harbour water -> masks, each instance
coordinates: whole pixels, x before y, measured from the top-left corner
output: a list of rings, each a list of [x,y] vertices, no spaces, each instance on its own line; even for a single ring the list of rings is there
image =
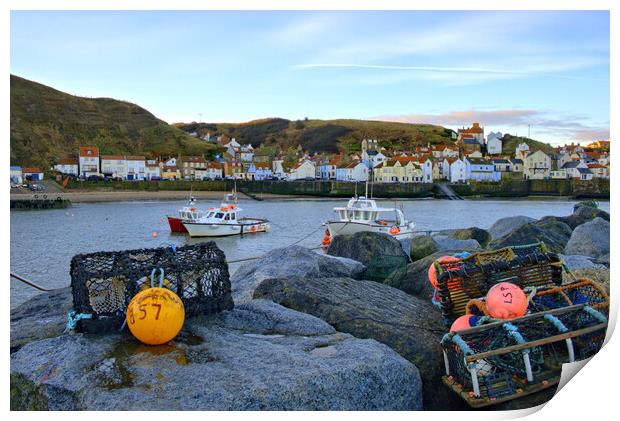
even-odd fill
[[[36,211],[11,211],[11,271],[23,276],[47,288],[67,287],[70,282],[69,267],[72,256],[81,253],[191,244],[209,239],[190,239],[187,235],[170,233],[165,215],[175,213],[186,201],[146,201],[130,202],[76,204],[67,209]],[[265,218],[271,220],[271,232],[214,239],[229,260],[262,255],[273,249],[296,243],[308,247],[319,246],[325,229],[321,224],[334,216],[332,208],[346,203],[346,199],[295,199],[263,201],[240,200],[239,207],[243,209],[243,216]],[[572,213],[574,202],[562,199],[492,200],[476,200],[454,201],[428,199],[424,200],[378,200],[380,206],[403,206],[406,217],[415,221],[416,229],[431,230],[471,227],[489,228],[497,219],[508,216],[523,215],[538,218],[548,215],[565,216]],[[40,292],[11,279],[11,308]],[[218,201],[210,203],[198,203],[200,207],[218,206]],[[609,202],[600,202],[600,207],[609,212]],[[238,265],[233,264],[230,269],[232,274]]]

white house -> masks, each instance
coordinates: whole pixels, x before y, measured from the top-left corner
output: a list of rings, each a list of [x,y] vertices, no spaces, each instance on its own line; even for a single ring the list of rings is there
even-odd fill
[[[516,147],[515,152],[515,158],[520,159],[525,159],[525,157],[529,154],[530,150],[529,145],[526,144],[528,143],[521,143]]]
[[[283,163],[283,159],[279,157],[272,161],[272,167],[273,175],[279,178],[283,178],[286,174],[286,171],[284,170]]]
[[[302,160],[295,165],[291,170],[288,179],[295,180],[309,178],[315,179],[316,172],[315,165],[311,161],[307,160]]]
[[[351,174],[351,180],[354,181],[364,182],[368,180],[369,170],[368,166],[360,161],[356,163],[352,163]]]
[[[581,173],[580,175],[579,169],[585,169],[589,167],[584,163],[580,161],[571,161],[564,164],[561,169],[564,169],[568,178],[581,178]]]
[[[593,176],[594,176],[592,172],[589,168],[578,168],[579,176],[580,179],[583,180],[592,180]]]
[[[593,174],[594,179],[595,178],[600,178],[609,179],[609,172],[608,167],[604,166],[599,163],[589,163],[591,164],[587,164],[587,166]]]
[[[206,177],[211,180],[216,179],[220,179],[224,177],[223,170],[223,166],[221,163],[213,161],[214,162],[210,162],[207,166],[207,170]]]
[[[419,164],[422,169],[422,171],[423,177],[422,182],[427,183],[432,183],[433,181],[433,163],[431,159],[427,156],[423,157],[419,160]]]
[[[567,171],[564,169],[559,169],[557,170],[551,170],[550,174],[550,178],[553,179],[566,179],[568,178]]]
[[[151,160],[149,160],[145,165],[145,172],[144,174],[146,179],[149,180],[157,179],[161,179],[161,168],[159,163],[155,161]]]
[[[22,172],[22,168],[19,166],[10,166],[10,177],[11,183],[16,184],[22,184],[23,182]]]
[[[527,155],[523,160],[524,166],[523,171],[525,179],[545,179],[550,177],[551,167],[551,158],[545,153],[540,150],[538,150]]]
[[[68,158],[59,160],[57,164],[52,168],[62,174],[69,175],[73,175],[77,176],[79,173],[79,160],[75,158]]]
[[[455,183],[464,182],[467,180],[467,165],[466,160],[455,159],[450,163],[449,177],[451,183]]]
[[[499,132],[496,133],[492,132],[488,134],[486,144],[487,150],[487,154],[494,155],[498,155],[502,153],[502,141],[503,135]]]
[[[22,174],[22,178],[27,180],[38,181],[43,180],[44,176],[43,172],[40,168],[36,167],[22,167],[21,170]]]
[[[251,144],[247,144],[249,145],[244,145],[240,147],[240,157],[241,161],[248,162],[252,162],[254,157],[254,149]]]
[[[146,171],[145,170],[145,156],[126,156],[126,169],[127,167],[126,178],[128,180],[144,180]]]
[[[100,166],[99,151],[98,147],[79,147],[79,167],[80,175],[84,177],[88,177],[92,175],[100,175]]]
[[[127,164],[125,156],[120,155],[101,155],[101,172],[104,176],[108,177],[119,178],[125,179],[127,175]]]

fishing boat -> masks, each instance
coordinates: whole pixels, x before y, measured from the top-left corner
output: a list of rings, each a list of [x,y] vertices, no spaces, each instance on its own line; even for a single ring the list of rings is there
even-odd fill
[[[369,199],[364,196],[351,198],[345,207],[335,207],[333,211],[337,214],[338,220],[328,221],[327,225],[330,239],[338,235],[345,235],[365,231],[389,234],[399,239],[407,239],[412,237],[415,225],[413,221],[406,220],[402,210],[397,208],[390,208],[378,207],[375,200]]]
[[[183,224],[185,222],[190,222],[195,221],[201,218],[205,215],[205,212],[200,210],[196,207],[196,199],[191,195],[187,205],[178,210],[178,216],[172,216],[168,215],[167,217],[171,232],[186,233],[187,231]]]
[[[236,196],[233,194],[228,194],[222,202],[219,208],[213,209],[209,209],[204,216],[194,221],[182,222],[190,237],[216,237],[246,234],[264,232],[268,232],[270,228],[269,221],[265,219],[255,218],[242,218],[238,216],[243,210],[236,205]]]
[[[336,235],[343,235],[352,234],[365,231],[383,233],[390,235],[400,240],[413,238],[415,223],[405,219],[402,209],[394,208],[386,208],[377,206],[375,200],[367,198],[369,185],[369,181],[366,179],[365,192],[365,196],[355,196],[351,198],[345,207],[335,207],[334,210],[337,216],[337,220],[332,220],[327,222],[327,228],[323,242],[323,246],[329,244]],[[372,189],[372,167],[370,173],[371,187]]]

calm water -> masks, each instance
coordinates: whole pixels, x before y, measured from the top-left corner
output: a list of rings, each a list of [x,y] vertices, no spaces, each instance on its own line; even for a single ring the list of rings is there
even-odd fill
[[[178,245],[193,244],[208,239],[191,239],[184,234],[170,234],[165,214],[176,214],[177,209],[184,205],[185,201],[135,202],[76,204],[69,209],[40,211],[11,211],[11,271],[24,276],[48,288],[69,286],[69,267],[72,256],[81,253],[164,246],[174,243]],[[274,248],[286,246],[295,243],[311,247],[320,245],[324,231],[319,225],[332,217],[333,206],[345,204],[346,200],[306,200],[259,201],[241,200],[239,204],[245,216],[268,218],[271,222],[271,232],[214,239],[229,260],[263,254]],[[538,218],[548,215],[563,216],[571,214],[574,202],[563,200],[480,200],[451,201],[429,200],[401,200],[396,203],[403,205],[406,217],[415,221],[418,228],[432,230],[475,226],[488,229],[499,217],[522,215]],[[35,295],[37,291],[11,279],[11,306],[13,307]],[[391,206],[395,201],[379,201],[380,205]],[[609,202],[601,202],[600,207],[609,211]],[[216,206],[217,202],[200,204],[203,206]],[[232,264],[231,273],[238,266]]]

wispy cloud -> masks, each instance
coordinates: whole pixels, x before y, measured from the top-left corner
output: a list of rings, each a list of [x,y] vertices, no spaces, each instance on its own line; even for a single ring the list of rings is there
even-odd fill
[[[465,110],[434,114],[381,115],[371,118],[375,120],[411,123],[419,123],[434,124],[452,127],[459,127],[471,124],[474,120],[495,131],[522,130],[522,135],[530,124],[537,134],[542,136],[541,141],[545,138],[576,140],[608,139],[610,135],[609,127],[599,126],[589,124],[589,117],[582,115],[565,115],[557,116],[550,112],[532,109],[500,109],[496,110]]]

